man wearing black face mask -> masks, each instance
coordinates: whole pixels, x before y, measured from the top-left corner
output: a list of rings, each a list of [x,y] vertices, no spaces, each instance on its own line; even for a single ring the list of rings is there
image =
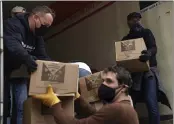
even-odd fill
[[[46,54],[43,37],[44,35],[52,24],[55,16],[54,12],[49,8],[46,6],[39,6],[35,8],[34,8],[31,13],[19,14],[15,16],[4,21],[4,26],[3,30],[4,36],[4,74],[5,78],[4,89],[4,112],[8,112],[7,108],[8,102],[6,99],[8,99],[9,93],[9,85],[8,81],[10,76],[13,71],[18,69],[22,66],[20,65],[25,65],[28,69],[29,73],[33,72],[37,69],[37,65],[35,61],[38,59],[41,60],[51,60],[47,54]],[[6,116],[8,116],[8,113],[4,113],[4,124],[6,124]]]
[[[45,105],[50,107],[52,110],[52,114],[54,117],[57,124],[139,124],[137,114],[131,104],[130,98],[128,96],[128,86],[130,86],[132,82],[131,77],[128,71],[121,67],[115,66],[116,67],[112,67],[105,69],[102,76],[103,80],[103,84],[99,87],[98,94],[100,99],[105,102],[105,105],[98,111],[97,112],[88,104],[85,101],[80,95],[78,92],[75,97],[76,98],[75,103],[78,107],[80,111],[76,111],[76,113],[84,112],[80,114],[86,114],[86,118],[80,119],[76,119],[70,116],[67,116],[62,107],[60,99],[55,95],[51,86],[52,85],[48,86],[48,92],[45,94],[35,95],[32,97],[41,100]]]
[[[40,59],[43,60],[50,60],[50,59],[46,53],[42,36],[46,33],[53,22],[55,15],[51,9],[46,6],[38,6],[32,10],[32,13],[20,14],[15,16],[15,17],[7,19],[4,23],[4,36],[5,60],[5,70],[9,73],[14,70],[19,68],[22,64],[24,64],[29,68],[30,72],[32,72],[36,70],[37,66],[32,56],[36,56],[34,58]]]
[[[122,39],[122,40],[126,40],[139,38],[143,38],[145,42],[147,49],[142,51],[142,55],[138,58],[141,62],[145,62],[149,61],[150,65],[150,70],[146,72],[142,72],[132,73],[133,82],[134,82],[130,92],[134,103],[139,102],[143,100],[145,101],[148,110],[149,120],[149,124],[160,124],[160,117],[158,105],[158,99],[162,103],[166,105],[170,108],[171,108],[168,100],[162,88],[161,88],[158,71],[157,70],[157,62],[156,58],[157,48],[154,36],[150,30],[143,27],[140,22],[142,17],[141,18],[141,14],[136,12],[132,12],[134,13],[130,13],[127,17],[127,22],[130,29],[129,34]]]

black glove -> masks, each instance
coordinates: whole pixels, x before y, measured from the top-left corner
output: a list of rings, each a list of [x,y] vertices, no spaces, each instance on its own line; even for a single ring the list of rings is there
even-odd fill
[[[151,53],[149,51],[145,50],[144,50],[140,53],[143,55],[140,55],[139,60],[142,62],[146,62],[150,59],[151,55]]]
[[[31,73],[37,70],[37,63],[35,62],[37,59],[37,58],[33,56],[29,56],[26,60],[25,63],[28,69],[28,72]]]

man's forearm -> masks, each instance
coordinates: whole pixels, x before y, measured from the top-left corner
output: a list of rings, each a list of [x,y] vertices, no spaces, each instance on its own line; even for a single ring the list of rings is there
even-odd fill
[[[56,123],[61,124],[78,124],[76,123],[80,124],[78,123],[82,124],[87,120],[85,119],[79,120],[74,118],[73,116],[67,116],[62,107],[61,108],[61,103],[58,103],[52,106],[52,113],[55,119]],[[89,104],[81,97],[79,97],[79,98],[75,100],[75,109],[78,111],[75,111],[79,114],[85,114],[85,116],[89,116],[95,113],[96,111],[97,110],[93,109],[93,107]]]
[[[66,114],[61,106],[61,103],[58,103],[52,106],[52,115],[53,115],[55,120],[57,124],[100,124],[101,120],[101,118],[102,117],[104,116],[103,113],[104,112],[99,113],[96,117],[96,115],[89,116],[91,117],[81,119],[77,119],[72,116],[70,116],[66,115]],[[102,116],[100,117],[97,116]],[[97,118],[99,119],[96,119]]]
[[[155,47],[153,47],[147,50],[151,53],[151,56],[155,56],[157,52],[157,48]]]
[[[52,107],[52,114],[54,117],[57,124],[77,124],[78,120],[76,119],[72,116],[67,116],[62,107],[61,108],[61,103],[58,103],[53,106]]]
[[[96,109],[89,104],[81,95],[79,98],[75,100],[75,112],[79,115],[83,115],[81,116],[87,117],[95,113],[96,111]]]

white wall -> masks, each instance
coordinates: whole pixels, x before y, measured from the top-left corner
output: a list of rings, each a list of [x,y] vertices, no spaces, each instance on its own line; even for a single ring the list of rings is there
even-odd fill
[[[115,63],[115,51],[114,42],[121,39],[123,35],[127,34],[127,30],[126,17],[128,13],[139,10],[138,2],[115,2],[115,3],[104,9],[92,16],[81,22],[73,27],[58,35],[52,39],[49,40],[47,44],[48,46],[48,52],[51,57],[59,61],[68,61],[74,59],[82,60],[86,62],[92,67],[100,70]]]
[[[172,60],[173,58],[173,49],[172,49],[174,44],[173,41],[174,37],[173,27],[173,20],[172,22],[173,14],[174,14],[172,10],[173,4],[172,2],[162,2],[161,4],[157,6],[152,9],[150,9],[142,14],[143,19],[142,20],[142,24],[143,22],[144,26],[151,29],[155,36],[158,49],[157,58],[158,64],[158,68],[160,72],[160,78],[163,84],[163,88],[165,89],[171,105],[173,108],[173,92],[172,94],[173,87],[173,83],[174,77],[173,79],[174,71],[174,65]],[[172,112],[165,106],[163,105],[160,105],[160,110],[161,114],[168,114]]]

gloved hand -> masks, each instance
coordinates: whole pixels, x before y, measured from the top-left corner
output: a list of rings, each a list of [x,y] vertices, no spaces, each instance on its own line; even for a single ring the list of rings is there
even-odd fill
[[[37,63],[35,61],[38,59],[34,56],[30,56],[26,59],[25,63],[28,69],[29,73],[31,73],[37,70]]]
[[[140,55],[139,60],[142,62],[146,62],[150,59],[151,55],[151,53],[149,51],[145,50],[144,50],[140,53],[143,55]]]
[[[78,91],[75,95],[75,100],[79,98],[80,96],[79,92]]]
[[[31,97],[38,99],[42,101],[44,105],[51,107],[51,106],[55,105],[55,104],[60,102],[60,100],[54,93],[51,85],[50,84],[47,88],[47,93],[46,94],[34,95]]]

